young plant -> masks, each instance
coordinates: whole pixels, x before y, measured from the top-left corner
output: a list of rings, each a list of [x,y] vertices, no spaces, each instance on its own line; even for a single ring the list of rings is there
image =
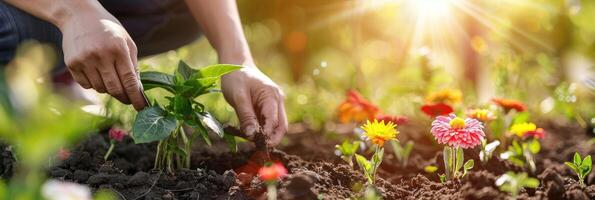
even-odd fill
[[[359,141],[350,142],[346,140],[340,145],[335,145],[336,151],[335,149],[335,154],[345,161],[352,167],[353,167],[353,156],[356,154],[360,147],[361,142]]]
[[[401,164],[401,166],[406,167],[409,159],[410,154],[414,145],[413,141],[408,141],[405,145],[401,145],[401,143],[397,141],[390,141],[390,143],[393,149],[393,151],[397,159]]]
[[[540,184],[539,180],[531,177],[528,177],[527,173],[521,173],[517,174],[510,171],[503,175],[498,178],[495,183],[501,191],[510,193],[513,199],[517,199],[516,198],[521,189],[526,188],[537,188]]]
[[[355,154],[358,165],[361,169],[368,180],[368,184],[371,185],[374,183],[376,176],[376,172],[382,161],[384,153],[384,145],[386,141],[396,140],[396,137],[399,133],[396,128],[396,125],[391,122],[386,123],[383,121],[379,122],[375,119],[373,123],[369,121],[361,127],[364,131],[365,139],[370,141],[373,145],[374,153],[370,161],[363,156]]]
[[[215,85],[222,75],[240,69],[240,66],[232,65],[212,65],[197,70],[191,68],[185,63],[180,61],[177,69],[173,75],[157,72],[141,72],[141,80],[146,91],[155,88],[161,88],[173,95],[165,97],[167,104],[163,107],[156,102],[138,113],[133,126],[132,135],[135,143],[146,143],[159,141],[155,160],[155,169],[165,169],[172,174],[175,169],[190,167],[190,152],[193,141],[198,137],[202,137],[205,142],[210,145],[209,133],[213,133],[221,137],[225,137],[221,124],[205,109],[204,105],[194,100],[200,96],[214,91]],[[185,126],[194,130],[186,134]]]
[[[543,129],[537,128],[535,124],[531,123],[515,123],[511,128],[511,132],[515,134],[520,139],[522,139],[520,143],[516,140],[513,140],[512,145],[508,147],[508,150],[500,155],[501,158],[509,160],[512,163],[518,166],[523,167],[527,166],[531,172],[535,172],[536,168],[534,159],[534,155],[540,152],[541,147],[540,144],[539,139],[543,138],[545,134]]]
[[[480,159],[480,160],[483,164],[487,164],[489,160],[492,157],[493,153],[500,144],[500,141],[496,140],[488,144],[486,139],[482,139],[484,140],[481,140],[481,150],[479,155]]]
[[[565,164],[571,168],[577,175],[579,180],[580,185],[585,186],[585,184],[584,180],[592,170],[592,160],[590,155],[586,156],[585,158],[581,159],[581,157],[576,151],[573,158],[573,163],[569,162],[565,162]]]
[[[464,163],[464,158],[463,149],[472,148],[480,144],[485,135],[483,131],[483,125],[478,120],[469,118],[464,119],[460,118],[453,114],[446,116],[438,116],[435,121],[432,122],[432,127],[431,131],[438,143],[448,145],[444,147],[443,155],[445,167],[445,173],[444,178],[448,180],[459,178],[465,175],[474,165],[474,160],[469,160]],[[461,168],[463,168],[463,173],[460,173]]]
[[[108,150],[104,156],[104,160],[106,161],[113,150],[116,142],[121,142],[126,134],[125,131],[118,128],[111,128],[108,132],[108,136],[110,139],[110,146]]]
[[[267,186],[267,199],[270,200],[276,200],[277,198],[277,184],[281,179],[287,175],[287,169],[280,163],[266,163],[265,166],[261,167],[258,172],[258,175],[261,180],[264,181]]]

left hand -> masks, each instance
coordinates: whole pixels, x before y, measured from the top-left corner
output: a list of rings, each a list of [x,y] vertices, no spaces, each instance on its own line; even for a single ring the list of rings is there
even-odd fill
[[[254,136],[261,126],[264,134],[270,139],[268,143],[274,146],[278,145],[287,131],[288,125],[284,104],[284,95],[279,86],[257,68],[251,64],[239,70],[223,76],[221,81],[223,94],[226,100],[236,111],[241,127],[242,131],[248,139],[254,139]]]

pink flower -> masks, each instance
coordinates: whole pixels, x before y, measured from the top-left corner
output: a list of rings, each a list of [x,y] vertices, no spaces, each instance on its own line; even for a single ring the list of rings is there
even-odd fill
[[[442,144],[446,144],[452,147],[461,147],[465,149],[474,147],[480,144],[485,134],[483,131],[483,125],[478,120],[469,118],[464,119],[460,118],[453,114],[446,116],[438,116],[432,123],[432,127],[431,131],[438,143]]]
[[[70,150],[66,149],[62,147],[58,150],[58,155],[57,155],[59,160],[63,161],[67,159],[71,156],[71,154]]]
[[[121,129],[113,127],[109,130],[109,138],[112,140],[116,140],[114,141],[120,142],[122,141],[125,135],[127,135],[125,131]]]

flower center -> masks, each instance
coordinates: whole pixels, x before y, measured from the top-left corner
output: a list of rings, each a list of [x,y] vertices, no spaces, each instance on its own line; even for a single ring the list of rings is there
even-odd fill
[[[457,117],[453,119],[449,122],[450,126],[454,129],[461,129],[465,127],[465,120],[462,119],[458,117]]]

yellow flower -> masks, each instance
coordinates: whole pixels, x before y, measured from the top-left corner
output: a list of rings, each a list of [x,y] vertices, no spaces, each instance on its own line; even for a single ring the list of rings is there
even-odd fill
[[[495,119],[495,117],[493,113],[490,110],[486,109],[472,109],[467,111],[467,115],[468,117],[476,119],[483,122],[491,121],[491,120]]]
[[[535,131],[537,128],[535,124],[526,122],[524,123],[514,124],[511,128],[511,130],[510,131],[520,137],[521,137],[526,133],[531,131]]]
[[[369,119],[366,124],[364,124],[361,128],[365,131],[365,135],[371,142],[380,146],[381,148],[384,144],[384,142],[391,140],[395,140],[397,135],[399,133],[396,129],[396,125],[391,122],[385,123],[384,121],[378,122],[378,120],[374,120],[374,122],[370,122]]]
[[[460,90],[452,89],[444,89],[437,92],[432,93],[425,98],[426,102],[431,103],[437,103],[456,104],[460,103],[462,98],[462,93]]]

